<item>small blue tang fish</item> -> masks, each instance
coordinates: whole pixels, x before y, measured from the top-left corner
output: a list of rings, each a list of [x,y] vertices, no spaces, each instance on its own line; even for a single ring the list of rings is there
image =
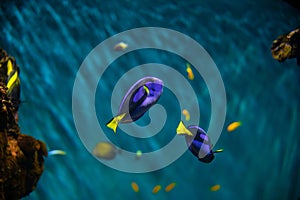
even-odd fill
[[[223,151],[223,149],[215,150],[217,151],[212,151],[212,146],[211,142],[209,138],[204,130],[197,126],[189,126],[187,129],[181,120],[178,126],[176,132],[180,135],[185,135],[186,142],[189,147],[189,149],[193,154],[195,156],[201,161],[206,163],[210,163],[214,158],[214,153],[218,153]]]
[[[163,81],[157,78],[153,77],[144,77],[135,83],[128,91],[124,97],[119,108],[118,114],[105,125],[110,128],[116,133],[116,129],[119,123],[129,123],[137,120],[145,114],[150,108],[152,106],[158,101],[163,91]]]

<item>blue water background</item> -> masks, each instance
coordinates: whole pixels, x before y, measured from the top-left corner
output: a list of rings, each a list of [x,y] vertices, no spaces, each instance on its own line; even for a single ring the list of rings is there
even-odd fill
[[[35,191],[23,199],[42,199],[46,200],[61,199],[207,199],[295,199],[300,198],[300,155],[299,151],[300,143],[299,128],[300,111],[299,100],[300,68],[293,59],[280,63],[272,59],[270,49],[273,40],[279,35],[300,26],[300,11],[279,0],[246,1],[196,1],[75,1],[33,1],[28,2],[2,1],[0,5],[0,46],[16,59],[21,70],[22,104],[20,108],[19,119],[21,131],[46,142],[49,149],[62,149],[68,152],[66,156],[48,157],[45,162],[45,170]],[[97,161],[85,148],[78,136],[73,120],[72,111],[72,90],[77,71],[84,59],[94,47],[109,37],[126,30],[146,26],[166,27],[187,34],[201,44],[208,52],[216,63],[224,81],[228,103],[227,108],[226,125],[233,121],[239,120],[244,123],[235,133],[227,133],[225,128],[216,146],[225,150],[210,164],[201,163],[188,151],[179,159],[167,167],[158,171],[144,174],[132,174],[120,172],[110,168]],[[97,95],[110,97],[111,90],[119,77],[131,67],[151,61],[167,64],[184,73],[185,63],[176,64],[176,57],[156,51],[141,52],[120,60],[111,66],[110,71],[106,73],[106,91],[97,91]],[[210,115],[210,102],[202,82],[199,91],[204,91],[200,105],[203,129],[207,129]],[[176,181],[177,185],[169,194],[161,191],[154,196],[151,192],[153,187],[158,184],[164,186]],[[133,180],[140,186],[140,193],[134,193],[130,185]],[[104,122],[113,115],[109,110],[109,105],[100,122]],[[221,190],[212,193],[209,188],[216,184],[221,184]],[[197,80],[201,81],[200,74],[196,75],[196,79],[190,84],[197,85]],[[130,148],[130,141],[121,141],[123,145]],[[180,110],[176,110],[172,115],[180,115]],[[166,110],[171,109],[165,103]],[[175,126],[169,123],[164,126]],[[101,107],[98,101],[97,106]]]

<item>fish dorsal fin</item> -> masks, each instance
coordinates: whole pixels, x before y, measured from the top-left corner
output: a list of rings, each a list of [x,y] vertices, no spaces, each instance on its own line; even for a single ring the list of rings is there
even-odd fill
[[[181,120],[176,130],[176,133],[180,135],[184,135],[193,136],[193,135],[190,130],[188,130],[185,126]]]

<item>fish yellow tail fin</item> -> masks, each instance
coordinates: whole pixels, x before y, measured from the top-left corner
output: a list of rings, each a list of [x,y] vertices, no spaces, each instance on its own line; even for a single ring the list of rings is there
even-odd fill
[[[119,115],[110,120],[106,125],[107,127],[111,128],[114,132],[115,134],[116,132],[116,130],[118,125],[121,120],[125,117],[126,113]]]
[[[193,133],[192,135],[191,131],[188,130],[185,126],[181,120],[176,130],[176,133],[180,135],[184,135],[193,136]]]

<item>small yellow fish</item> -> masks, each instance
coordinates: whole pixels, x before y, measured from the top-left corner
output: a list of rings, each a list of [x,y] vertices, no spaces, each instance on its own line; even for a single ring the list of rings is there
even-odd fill
[[[242,125],[242,124],[239,120],[238,122],[234,122],[228,125],[227,130],[229,132],[231,132],[237,129],[238,127]]]
[[[139,192],[139,187],[136,182],[132,182],[131,185],[132,188],[134,192]]]
[[[165,188],[165,192],[168,192],[172,190],[176,185],[176,183],[174,182],[172,183],[171,183],[167,186]]]
[[[139,149],[136,153],[136,158],[139,159],[142,155],[142,151],[140,150]]]
[[[48,153],[49,156],[56,155],[66,155],[67,153],[65,151],[61,150],[53,150],[49,152]]]
[[[188,77],[190,80],[194,80],[194,75],[189,63],[186,64],[187,67],[186,72],[188,73]]]
[[[153,188],[152,193],[154,194],[158,193],[161,189],[161,186],[159,185],[157,185]]]
[[[182,109],[182,114],[185,116],[185,120],[188,121],[190,120],[190,114],[188,110],[184,109],[183,111]]]
[[[210,186],[210,191],[214,192],[220,190],[221,186],[218,184],[215,185],[211,187]]]
[[[116,51],[120,51],[125,50],[128,46],[129,45],[123,42],[121,42],[119,43],[114,46],[114,50]]]
[[[114,159],[118,152],[118,151],[114,144],[113,144],[109,142],[99,142],[95,147],[93,150],[93,155],[94,155],[99,158],[103,159],[110,160]]]

